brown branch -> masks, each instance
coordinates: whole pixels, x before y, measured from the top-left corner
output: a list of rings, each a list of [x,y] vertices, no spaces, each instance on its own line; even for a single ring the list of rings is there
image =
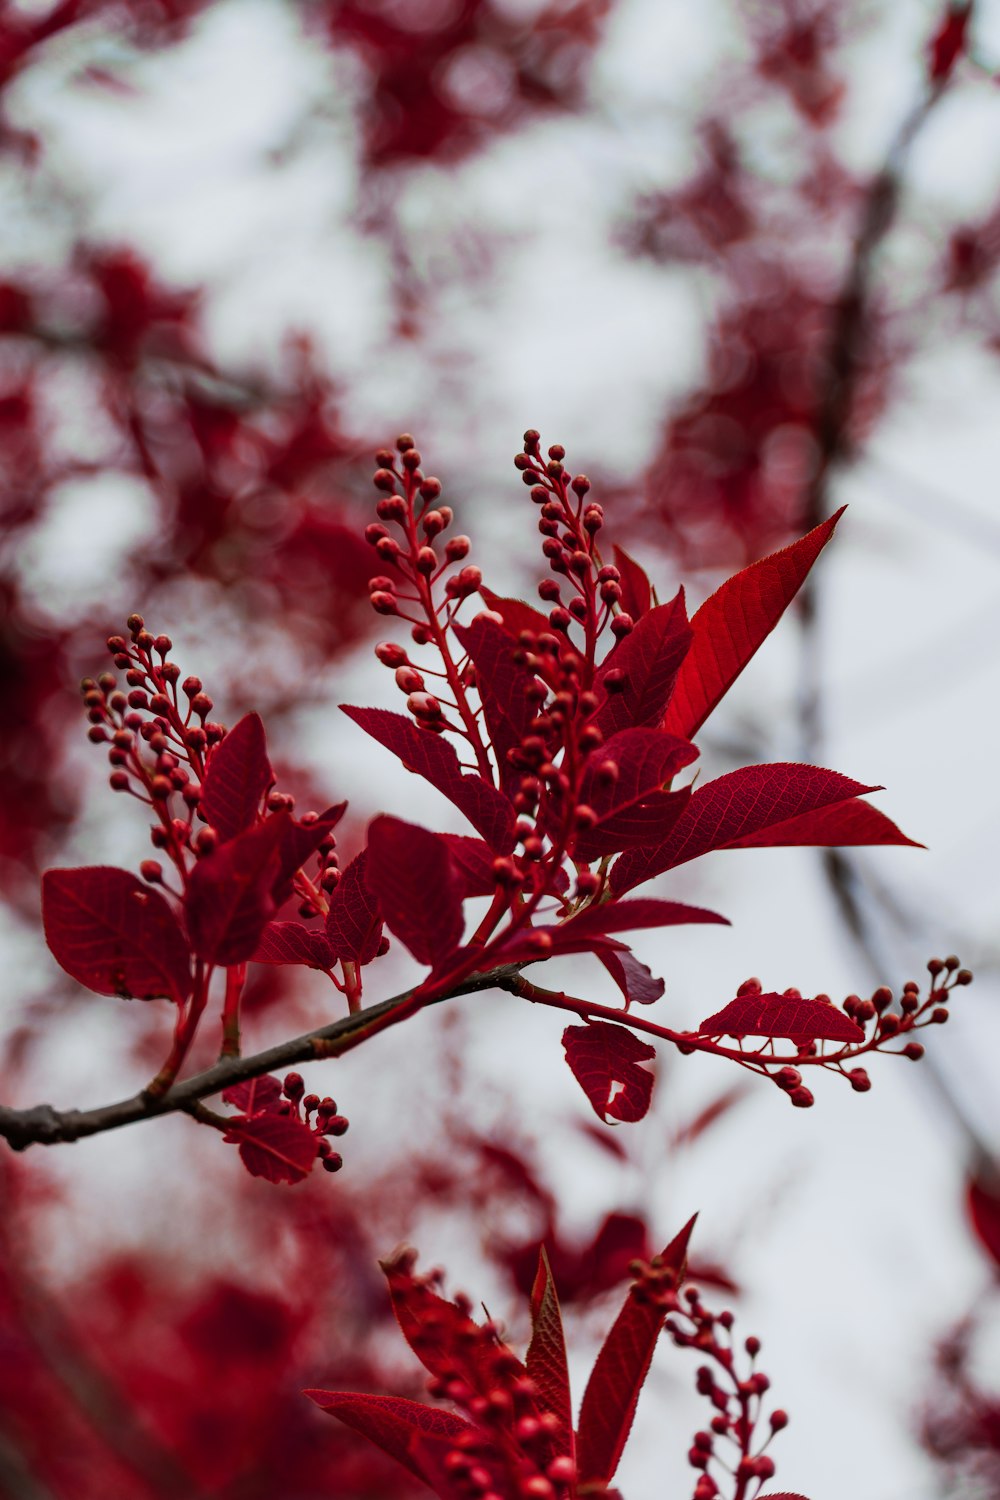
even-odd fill
[[[867,347],[871,292],[877,250],[895,223],[903,186],[904,172],[916,137],[947,89],[947,80],[929,85],[897,130],[882,167],[875,175],[866,194],[851,258],[834,308],[826,354],[828,376],[817,407],[813,428],[818,448],[817,466],[803,496],[802,529],[811,530],[824,519],[833,469],[849,454],[848,431],[854,395]],[[797,602],[802,628],[802,677],[799,713],[803,760],[816,760],[822,736],[820,681],[821,677],[818,585],[815,573],[805,580]]]
[[[46,1103],[18,1110],[0,1105],[0,1134],[12,1149],[20,1151],[34,1144],[50,1145],[68,1142],[174,1112],[189,1111],[195,1103],[234,1085],[276,1070],[322,1058],[340,1056],[371,1037],[431,1004],[503,985],[517,976],[521,965],[504,965],[461,981],[454,989],[425,1001],[418,999],[420,989],[410,990],[317,1029],[245,1057],[221,1059],[216,1065],[175,1084],[166,1094],[155,1096],[143,1090],[125,1099],[86,1110],[73,1109],[59,1110]]]

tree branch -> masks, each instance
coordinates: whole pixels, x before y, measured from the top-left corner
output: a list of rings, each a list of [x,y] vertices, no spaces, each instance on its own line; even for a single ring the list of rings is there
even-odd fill
[[[19,1110],[0,1105],[0,1135],[13,1150],[21,1151],[34,1144],[52,1145],[71,1141],[179,1111],[188,1111],[192,1105],[231,1086],[275,1070],[323,1058],[339,1056],[427,1005],[507,984],[519,973],[521,965],[504,965],[463,980],[453,990],[421,1000],[419,987],[249,1056],[223,1058],[212,1067],[177,1083],[160,1097],[143,1090],[123,1100],[86,1110],[59,1110],[46,1103]]]

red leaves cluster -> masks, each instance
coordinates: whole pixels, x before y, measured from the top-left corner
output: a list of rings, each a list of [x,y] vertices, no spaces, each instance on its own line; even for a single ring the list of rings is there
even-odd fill
[[[211,705],[194,678],[184,688],[203,725],[193,731],[165,695],[181,669],[152,661],[156,639],[132,617],[132,648],[119,636],[108,643],[118,665],[152,688],[152,724],[124,720],[125,696],[90,682],[87,700],[98,740],[110,736],[141,793],[161,808],[160,849],[182,830],[189,854],[171,850],[184,889],[161,896],[121,870],[51,872],[43,888],[46,930],[52,952],[68,972],[100,993],[174,998],[180,1013],[174,1051],[154,1087],[168,1087],[187,1049],[215,967],[231,971],[223,1024],[227,1049],[238,1035],[238,998],[245,962],[309,967],[326,973],[358,1009],[362,969],[384,951],[383,923],[430,972],[415,993],[425,1003],[498,966],[513,968],[570,953],[597,956],[624,997],[620,1025],[604,1015],[567,1028],[563,1038],[568,1063],[601,1121],[638,1121],[650,1107],[653,1047],[630,1030],[629,1006],[655,1002],[664,988],[617,934],[727,919],[681,902],[623,898],[640,883],[714,850],[801,844],[911,843],[884,815],[859,799],[873,788],[827,770],[789,763],[746,767],[693,788],[672,783],[699,753],[690,741],[773,629],[832,534],[839,514],[787,549],[731,577],[688,621],[682,593],[660,606],[639,564],[620,552],[625,574],[594,561],[592,538],[604,515],[591,501],[580,526],[589,480],[572,480],[580,507],[573,513],[561,464],[553,477],[537,465],[538,434],[526,435],[523,476],[548,480],[532,492],[550,529],[554,512],[573,528],[572,575],[581,580],[575,618],[560,604],[548,616],[483,590],[490,608],[464,627],[451,616],[478,583],[479,570],[465,568],[446,585],[447,627],[421,570],[434,547],[404,554],[382,524],[367,535],[386,564],[405,568],[430,623],[414,637],[435,634],[461,725],[448,722],[402,648],[383,643],[379,655],[394,666],[412,716],[348,706],[348,717],[460,809],[480,838],[435,832],[384,813],[369,825],[366,847],[342,870],[326,861],[343,804],[296,821],[288,798],[277,794],[261,719],[249,713],[229,733],[204,719]],[[688,1037],[786,1037],[798,1047],[824,1040],[862,1045],[866,1033],[850,1016],[818,1002],[744,993]],[[263,1103],[227,1128],[250,1172],[278,1181],[300,1180],[318,1154],[315,1137],[285,1106]],[[449,521],[431,506],[442,486],[423,477],[410,437],[403,437],[401,475],[381,462],[375,485],[394,498],[380,502],[379,514],[435,538]],[[208,827],[197,839],[156,801],[179,792]],[[614,619],[614,645],[598,662],[595,640],[627,595],[636,613]],[[466,900],[491,896],[488,913],[465,948]],[[182,748],[201,786],[190,795],[190,776],[165,749],[169,733]],[[149,772],[135,756],[136,728],[159,750]],[[556,572],[570,568],[548,531],[545,552]],[[301,920],[274,920],[295,887]],[[467,771],[448,733],[463,735],[476,767]],[[379,577],[374,595],[396,608],[393,580]],[[320,850],[319,887],[304,876],[303,865]],[[572,617],[586,625],[583,651],[568,639]],[[460,663],[448,656],[447,628],[466,654]],[[468,539],[458,539],[455,566],[468,554]],[[545,584],[542,598],[560,599],[559,585]],[[462,693],[475,688],[478,712]],[[146,880],[164,879],[155,862]]]
[[[428,1280],[414,1275],[412,1253],[402,1252],[383,1264],[401,1331],[431,1377],[431,1394],[448,1399],[466,1415],[393,1397],[317,1390],[307,1392],[322,1408],[382,1448],[444,1500],[465,1500],[470,1469],[476,1465],[492,1493],[505,1500],[536,1492],[523,1487],[534,1477],[580,1493],[608,1493],[632,1425],[639,1395],[668,1312],[678,1305],[677,1292],[684,1275],[693,1218],[650,1267],[643,1267],[597,1357],[574,1429],[565,1340],[557,1293],[545,1252],[541,1250],[530,1298],[532,1334],[524,1363],[501,1339],[493,1324],[476,1325],[465,1304],[443,1300]]]

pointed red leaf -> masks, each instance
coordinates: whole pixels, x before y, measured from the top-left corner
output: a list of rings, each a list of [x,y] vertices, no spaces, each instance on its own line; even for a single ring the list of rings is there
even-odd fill
[[[451,1449],[458,1439],[476,1431],[469,1423],[444,1409],[435,1408],[403,1398],[356,1393],[306,1390],[305,1394],[324,1410],[367,1438],[411,1472],[419,1480],[431,1484],[432,1480],[421,1460],[420,1447],[415,1438],[443,1439]]]
[[[559,1432],[554,1436],[559,1453],[572,1457],[574,1444],[570,1390],[564,1332],[558,1298],[545,1249],[542,1245],[539,1250],[538,1266],[531,1294],[532,1335],[526,1358],[527,1375],[536,1383],[542,1405],[559,1419]]]
[[[584,938],[618,932],[679,925],[711,923],[730,925],[727,918],[711,911],[677,902],[648,898],[639,898],[631,900],[606,902],[600,905],[589,907],[556,930],[565,938],[579,941]]]
[[[756,1036],[787,1038],[797,1043],[823,1039],[850,1042],[863,1041],[865,1034],[863,1029],[835,1006],[824,1001],[789,998],[773,993],[740,995],[720,1011],[706,1019],[699,1028],[699,1035],[715,1036],[728,1035],[737,1037]]]
[[[367,851],[363,850],[343,871],[339,882],[331,895],[326,923],[326,939],[335,958],[365,965],[375,959],[382,936],[382,919],[378,904],[366,883]]]
[[[679,670],[691,644],[692,634],[686,615],[683,588],[671,602],[651,609],[635,626],[629,635],[622,638],[601,664],[595,682],[595,689],[604,698],[592,720],[606,737],[629,727],[660,727]],[[624,673],[624,681],[616,692],[607,692],[606,680],[610,671]]]
[[[497,883],[492,869],[496,855],[485,841],[462,835],[446,833],[439,835],[447,845],[454,865],[464,881],[464,893],[466,898],[493,894]]]
[[[168,997],[181,1005],[191,992],[190,956],[187,942],[169,901],[128,872],[110,866],[46,871],[42,885],[42,907],[46,941],[57,962],[76,980],[98,994],[145,999]]]
[[[836,847],[890,845],[922,848],[926,846],[908,838],[890,818],[869,803],[856,799],[846,801],[805,813],[727,844],[727,848],[773,847]]]
[[[634,559],[616,544],[613,548],[614,560],[621,576],[622,600],[622,607],[635,621],[641,618],[650,610],[652,599],[652,592],[649,579],[644,570]]]
[[[581,1485],[612,1480],[633,1422],[638,1400],[667,1313],[651,1299],[640,1299],[634,1286],[598,1354],[581,1406],[577,1442],[577,1459]],[[662,1262],[676,1272],[677,1284],[683,1279],[687,1249],[695,1221],[693,1217],[663,1252]]]
[[[418,729],[410,719],[387,710],[359,708],[342,705],[342,710],[360,727],[400,758],[408,769],[423,776],[457,806],[497,853],[506,855],[513,846],[513,829],[515,818],[513,806],[503,794],[476,775],[463,773],[454,747],[441,737]]]
[[[887,819],[866,820],[851,809],[836,817],[837,804],[851,804],[855,797],[882,788],[864,785],[832,771],[788,762],[740,768],[696,789],[667,839],[657,846],[628,849],[612,868],[611,889],[620,894],[664,871],[716,849],[800,843],[797,830],[808,830],[809,825],[798,820],[823,811],[824,815],[814,826],[818,834],[836,841],[856,833],[877,835],[879,842],[907,841]]]
[[[237,1109],[245,1116],[250,1116],[260,1113],[275,1112],[283,1099],[282,1086],[278,1078],[269,1075],[262,1076],[235,1084],[223,1091],[221,1097],[223,1101]]]
[[[239,1117],[230,1122],[224,1141],[238,1146],[241,1159],[250,1174],[273,1183],[286,1182],[293,1184],[302,1181],[309,1175],[317,1155],[319,1138],[307,1125],[291,1116],[267,1112],[247,1117]]]
[[[276,965],[303,965],[319,970],[328,971],[335,963],[335,956],[323,932],[294,921],[272,922],[266,927],[252,956],[252,962]]]
[[[191,875],[185,902],[186,920],[194,951],[205,960],[224,966],[250,960],[275,909],[272,889],[280,873],[280,845],[289,815],[282,811],[220,846],[215,852],[199,861]]]
[[[665,982],[653,976],[651,970],[628,949],[616,950],[602,949],[597,955],[618,986],[626,1000],[626,1008],[632,1003],[645,1004],[654,1003],[662,997],[665,991]]]
[[[805,579],[843,514],[844,508],[791,545],[756,562],[728,580],[708,598],[691,619],[693,638],[690,650],[679,671],[661,727],[684,738],[691,738],[735,681],[777,623]]]
[[[602,1022],[590,1022],[584,1025],[567,1027],[562,1038],[568,1064],[599,1118],[606,1123],[611,1119],[632,1123],[642,1118],[648,1110],[652,1093],[653,1075],[640,1065],[655,1057],[655,1050],[625,1027]]]
[[[453,865],[447,844],[435,833],[386,815],[376,818],[369,827],[366,879],[377,900],[387,925],[421,963],[435,965],[454,952],[460,943],[464,927],[462,905],[464,890],[462,878]]]
[[[610,902],[584,911],[579,916],[559,925],[542,925],[517,931],[496,953],[503,963],[529,962],[564,954],[592,952],[603,960],[607,951],[627,950],[625,946],[608,934],[613,932],[689,924],[716,923],[728,925],[728,919],[710,911],[681,903],[642,899],[628,902]]]
[[[255,712],[244,716],[215,748],[209,759],[203,784],[200,808],[224,842],[254,825],[264,795],[276,780],[267,755],[265,732],[262,721]]]
[[[808,1500],[808,1498],[796,1492],[769,1492],[769,1493],[758,1496],[758,1500]]]
[[[473,620],[469,626],[453,625],[453,630],[476,669],[477,690],[483,705],[483,716],[496,757],[501,785],[508,793],[516,788],[522,774],[511,766],[506,753],[521,743],[536,712],[536,705],[525,693],[536,680],[536,674],[513,660],[518,647],[504,627],[484,616]]]
[[[639,843],[655,844],[665,839],[689,800],[689,789],[670,794],[663,790],[677,772],[696,758],[698,751],[688,742],[654,729],[632,728],[613,734],[586,762],[578,801],[598,814],[595,826],[577,835],[573,851],[576,858],[588,862]]]

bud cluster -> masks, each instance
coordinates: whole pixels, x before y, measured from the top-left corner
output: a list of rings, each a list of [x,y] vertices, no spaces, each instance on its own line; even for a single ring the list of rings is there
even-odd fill
[[[181,677],[181,668],[170,658],[172,639],[147,631],[142,615],[132,614],[126,622],[130,637],[112,635],[106,643],[116,668],[126,676],[124,689],[112,671],[82,681],[81,689],[90,727],[87,735],[94,744],[107,744],[111,790],[127,793],[151,808],[157,819],[149,831],[153,848],[166,854],[186,885],[191,863],[214,853],[220,839],[201,808],[202,786],[213,753],[226,739],[226,726],[209,718],[214,705],[198,676]],[[340,881],[335,837],[331,831],[318,846],[316,880],[295,877],[303,902],[301,916],[325,912],[325,897]],[[266,813],[294,812],[295,797],[272,789],[266,798]],[[163,868],[157,859],[146,859],[139,870],[149,884],[165,885]],[[317,812],[305,812],[299,821],[304,827],[317,821]]]
[[[452,508],[438,503],[442,488],[439,479],[422,474],[420,456],[409,433],[398,437],[395,452],[387,448],[376,453],[375,488],[383,494],[376,507],[379,520],[366,528],[365,536],[385,569],[369,579],[370,602],[376,613],[409,621],[413,641],[419,646],[436,645],[444,658],[444,670],[417,669],[402,646],[387,641],[375,648],[378,659],[392,669],[409,711],[421,728],[437,734],[448,728],[467,734],[470,728],[461,681],[447,649],[446,632],[462,602],[476,593],[483,579],[480,569],[466,562],[471,546],[468,536],[456,535],[441,543],[454,518]],[[427,690],[425,675],[445,680],[453,698]],[[465,723],[448,722],[445,709],[459,713]],[[435,588],[443,583],[443,599],[435,600]]]
[[[343,1164],[343,1157],[332,1148],[327,1137],[342,1137],[347,1131],[350,1123],[346,1117],[338,1113],[336,1101],[329,1097],[321,1098],[314,1093],[306,1094],[304,1082],[300,1074],[292,1072],[285,1076],[282,1086],[283,1098],[276,1108],[279,1113],[305,1122],[319,1138],[318,1153],[321,1164],[326,1171],[331,1173],[339,1171]]]
[[[596,539],[604,524],[603,507],[587,499],[591,486],[587,475],[570,476],[564,465],[565,449],[559,444],[548,447],[546,460],[541,457],[539,432],[531,428],[524,434],[524,449],[513,460],[539,509],[538,528],[543,538],[542,549],[552,575],[539,582],[538,595],[550,607],[548,619],[552,630],[566,636],[574,623],[584,628],[585,655],[592,665],[594,642],[608,623],[617,640],[633,629],[633,619],[621,609],[622,591],[619,570],[612,565],[602,565]]]
[[[158,819],[150,834],[155,848],[167,851],[174,863],[183,868],[182,851],[190,849],[197,855],[214,848],[214,835],[207,828],[193,838],[192,825],[200,801],[206,754],[225,737],[225,727],[209,718],[213,705],[197,677],[187,677],[181,683],[181,668],[167,656],[172,648],[171,638],[146,631],[142,617],[134,614],[127,621],[130,639],[115,634],[107,644],[116,668],[126,674],[124,690],[114,672],[83,680],[81,690],[90,725],[89,738],[94,743],[108,744],[111,790],[128,793],[152,808]],[[145,861],[143,875],[154,884],[161,880],[157,861]]]
[[[763,1414],[763,1399],[771,1384],[767,1375],[754,1368],[761,1345],[756,1336],[745,1339],[743,1347],[751,1368],[742,1376],[737,1369],[738,1353],[732,1332],[736,1318],[728,1309],[715,1315],[706,1308],[696,1287],[685,1287],[682,1307],[666,1319],[665,1329],[677,1347],[694,1349],[708,1360],[697,1369],[695,1383],[698,1393],[708,1399],[715,1411],[706,1429],[696,1432],[687,1458],[692,1467],[700,1471],[692,1500],[713,1500],[721,1494],[720,1484],[735,1481],[733,1500],[756,1494],[760,1485],[774,1476],[775,1464],[765,1451],[775,1433],[788,1426],[788,1414],[780,1408],[770,1413],[767,1435],[760,1441],[759,1430]],[[713,1466],[720,1478],[713,1477]]]

